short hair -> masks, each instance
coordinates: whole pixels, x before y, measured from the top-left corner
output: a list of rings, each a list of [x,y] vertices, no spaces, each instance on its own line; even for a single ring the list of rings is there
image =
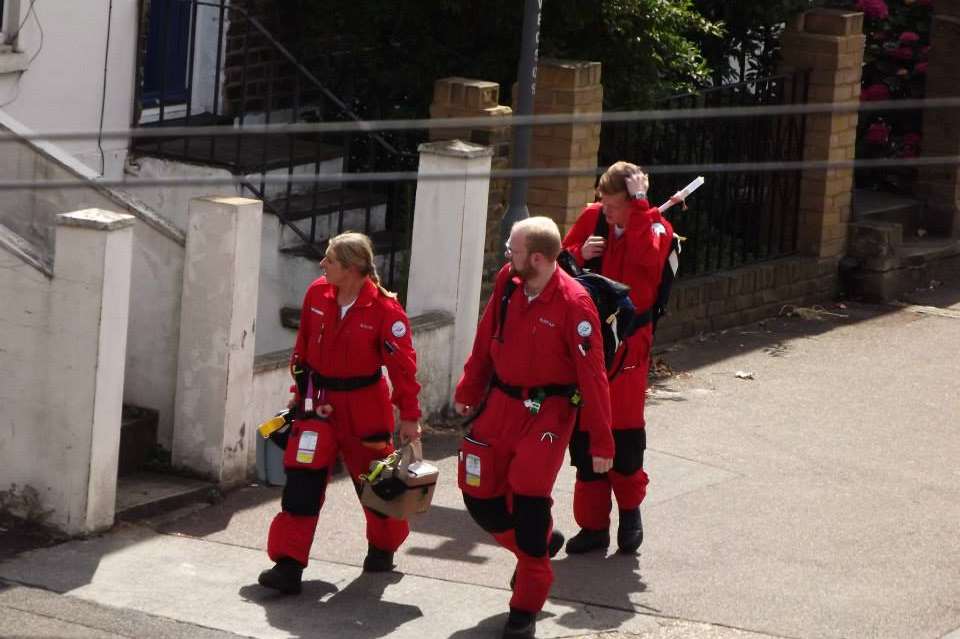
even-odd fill
[[[556,222],[551,218],[543,216],[535,216],[515,222],[510,231],[522,231],[524,235],[524,242],[526,250],[530,253],[540,253],[550,260],[556,260],[561,250],[561,236]]]
[[[600,194],[609,195],[614,195],[627,191],[625,179],[629,176],[635,173],[643,171],[642,167],[625,161],[618,161],[609,167],[600,178],[597,189]]]

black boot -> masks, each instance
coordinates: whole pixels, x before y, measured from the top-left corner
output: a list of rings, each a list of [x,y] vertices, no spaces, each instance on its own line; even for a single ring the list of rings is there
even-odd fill
[[[581,554],[589,552],[608,548],[610,541],[609,530],[598,530],[582,529],[566,543],[566,552],[569,554]]]
[[[563,546],[564,545],[565,537],[560,531],[553,530],[548,545],[548,553],[550,558],[555,557]],[[510,580],[510,586],[511,590],[514,588],[517,574],[516,568]]]
[[[534,639],[535,635],[537,613],[533,613],[512,608],[511,607],[509,615],[502,634],[502,639]]]
[[[262,586],[276,590],[284,594],[299,594],[301,590],[301,585],[303,566],[291,558],[284,557],[278,560],[273,568],[263,571],[259,576],[258,581]]]
[[[643,531],[640,510],[638,506],[637,508],[629,510],[621,510],[620,515],[617,538],[619,550],[623,553],[632,554],[636,552],[642,543],[643,539]]]
[[[368,543],[368,552],[363,564],[363,572],[387,572],[392,570],[394,566],[393,560],[395,552],[382,550]]]

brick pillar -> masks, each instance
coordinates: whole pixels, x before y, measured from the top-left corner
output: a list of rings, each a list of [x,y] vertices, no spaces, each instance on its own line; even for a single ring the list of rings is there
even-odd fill
[[[539,62],[534,110],[534,114],[577,114],[602,112],[601,63],[593,62],[544,59]],[[531,165],[535,168],[562,168],[594,170],[597,166],[601,124],[597,123],[534,126]],[[528,196],[528,208],[531,215],[546,215],[554,219],[564,232],[572,225],[585,204],[594,201],[595,175],[540,178],[531,180]]]
[[[459,77],[451,77],[435,81],[434,96],[430,109],[431,118],[485,117],[498,118],[512,115],[511,107],[499,104],[499,83]],[[440,141],[458,139],[490,147],[493,153],[490,170],[501,170],[510,168],[511,129],[506,126],[485,128],[463,129],[435,129],[430,131],[430,141]],[[490,180],[488,196],[485,248],[487,272],[502,265],[502,248],[499,244],[499,225],[509,202],[509,180],[501,179]]]
[[[782,37],[782,56],[785,66],[810,70],[809,103],[846,102],[858,99],[865,42],[862,13],[835,9],[815,9],[805,13],[790,24]],[[853,169],[833,169],[802,172],[798,248],[801,254],[824,257],[839,257],[846,251],[847,225],[850,220],[853,179]],[[855,144],[858,113],[807,115],[804,160],[854,160]]]
[[[926,85],[926,97],[931,98],[955,97],[960,96],[960,66],[956,64],[955,52],[960,45],[960,0],[935,0],[931,35],[931,48],[929,58]],[[960,235],[960,167],[953,165],[924,167],[920,169],[917,191],[925,199],[929,216],[928,225],[933,232]],[[923,114],[922,156],[960,156],[960,108],[944,109],[930,109]]]

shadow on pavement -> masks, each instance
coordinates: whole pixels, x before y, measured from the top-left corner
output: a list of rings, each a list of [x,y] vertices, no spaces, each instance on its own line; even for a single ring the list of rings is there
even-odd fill
[[[234,516],[243,511],[260,507],[267,502],[281,499],[282,487],[251,485],[227,493],[222,501],[203,509],[157,527],[157,532],[168,534],[182,534],[194,537],[203,538],[225,530],[229,527]]]
[[[495,637],[499,637],[507,620],[508,612],[504,612],[499,614],[493,615],[482,620],[475,626],[471,628],[467,628],[450,635],[448,639],[490,639]],[[553,617],[552,613],[542,611],[538,617],[538,623]]]
[[[476,564],[481,564],[488,561],[487,557],[479,555],[474,552],[480,545],[496,545],[491,536],[480,529],[463,509],[432,505],[427,513],[414,521],[412,528],[417,532],[447,538],[441,545],[435,548],[426,548],[413,546],[408,543],[404,548],[405,554],[436,559],[451,560]]]
[[[272,627],[288,632],[293,637],[336,637],[346,639],[372,639],[388,635],[405,623],[424,616],[419,606],[381,601],[387,587],[400,583],[404,576],[401,572],[381,574],[363,573],[341,590],[333,584],[319,580],[308,580],[303,583],[303,592],[297,597],[284,596],[254,584],[242,587],[238,593],[246,601],[262,606]]]
[[[553,598],[575,601],[581,604],[604,606],[607,610],[600,620],[578,608],[568,611],[554,620],[560,626],[578,629],[587,628],[598,632],[614,630],[635,616],[639,607],[651,613],[659,611],[633,603],[631,594],[645,592],[647,587],[639,572],[640,556],[616,553],[605,557],[598,553],[573,556],[567,555],[552,562],[555,574],[555,581],[551,594]]]

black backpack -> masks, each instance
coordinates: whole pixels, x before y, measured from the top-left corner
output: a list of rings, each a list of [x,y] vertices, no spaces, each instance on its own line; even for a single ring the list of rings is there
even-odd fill
[[[679,265],[679,256],[681,252],[680,238],[677,234],[673,233],[670,250],[663,266],[660,283],[655,301],[652,307],[643,311],[635,311],[638,323],[634,330],[649,322],[653,324],[653,332],[655,333],[657,324],[660,318],[665,315],[669,298]],[[568,261],[575,270],[599,273],[602,263],[602,255],[585,261],[581,270],[570,255]],[[609,225],[601,210],[593,234],[606,240],[609,235]],[[561,266],[569,273],[576,277],[575,272],[561,262]]]
[[[574,278],[590,295],[601,321],[601,333],[603,341],[604,359],[608,375],[611,379],[618,373],[624,357],[616,358],[622,342],[647,322],[638,322],[635,306],[630,299],[628,286],[596,273],[587,272],[580,269],[569,252],[563,250],[558,258],[559,266]],[[518,285],[511,277],[507,282],[501,297],[495,337],[502,342],[505,319],[510,299]],[[615,365],[615,359],[619,359],[619,365]],[[626,347],[624,346],[622,355],[625,355]]]

